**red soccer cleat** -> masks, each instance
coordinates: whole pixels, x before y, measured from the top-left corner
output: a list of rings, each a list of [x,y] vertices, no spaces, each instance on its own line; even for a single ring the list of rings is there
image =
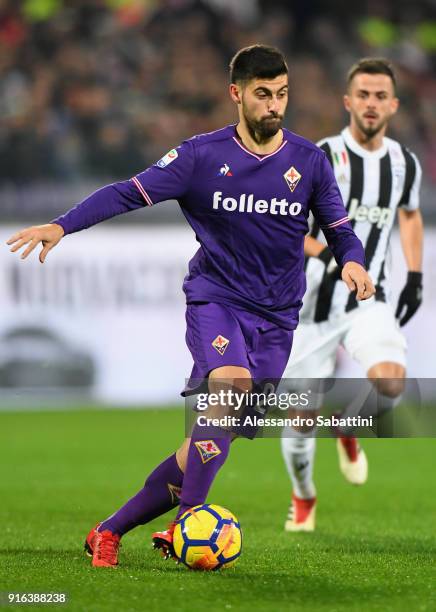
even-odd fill
[[[346,480],[352,484],[361,485],[367,481],[368,475],[368,463],[366,455],[364,451],[360,446],[357,439],[354,437],[338,437],[337,442],[337,447],[340,469]]]
[[[302,531],[303,532],[310,532],[315,530],[315,525],[316,497],[308,499],[301,499],[294,494],[289,509],[287,519],[285,523],[285,531],[294,532]]]
[[[95,545],[95,539],[98,532],[97,531],[101,523],[97,523],[97,524],[88,534],[85,541],[84,545],[84,549],[87,555],[91,557],[93,556],[93,553]]]
[[[116,567],[118,564],[118,552],[120,545],[120,536],[112,533],[108,529],[101,532],[97,530],[100,524],[99,522],[89,533],[85,541],[84,547],[87,554],[92,557],[92,565],[95,567]]]
[[[358,458],[359,448],[358,440],[354,437],[338,437],[339,441],[341,442],[342,446],[346,453],[347,457],[350,462],[356,462]]]
[[[162,556],[166,560],[170,558],[177,559],[174,549],[173,544],[173,538],[174,530],[176,525],[176,521],[172,521],[168,526],[165,531],[157,532],[153,533],[152,536],[153,548],[161,551]]]

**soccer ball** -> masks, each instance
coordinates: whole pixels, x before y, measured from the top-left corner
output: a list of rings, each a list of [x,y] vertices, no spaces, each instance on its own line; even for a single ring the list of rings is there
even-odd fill
[[[193,507],[182,515],[176,525],[174,533],[173,544],[176,555],[186,566],[192,569],[209,570],[214,570],[231,567],[235,564],[241,553],[242,543],[242,532],[237,518],[228,510],[220,506],[212,504],[204,504]]]

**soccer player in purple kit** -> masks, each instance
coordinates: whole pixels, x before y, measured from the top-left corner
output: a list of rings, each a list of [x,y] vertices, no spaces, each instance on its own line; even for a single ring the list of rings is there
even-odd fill
[[[324,232],[329,246],[342,272],[342,279],[360,301],[374,295],[374,287],[365,269],[363,248],[351,227],[330,165],[324,152],[308,141],[283,128],[282,123],[288,100],[288,68],[282,55],[277,49],[259,44],[239,50],[230,64],[230,96],[238,107],[239,122],[214,132],[193,137],[171,151],[150,168],[128,180],[103,187],[50,224],[23,229],[8,240],[14,252],[27,245],[21,257],[25,259],[41,241],[43,247],[38,258],[43,263],[49,251],[65,236],[122,213],[170,199],[177,200],[201,247],[190,262],[183,288],[186,295],[187,343],[194,361],[188,391],[195,391],[195,381],[207,379],[209,390],[217,392],[228,384],[237,391],[248,391],[261,381],[280,379],[287,363],[305,288],[304,261],[304,238],[308,230],[307,218],[311,210]],[[90,531],[85,545],[94,566],[117,566],[120,537],[135,527],[146,523],[179,505],[177,517],[190,508],[204,502],[216,474],[227,458],[234,433],[217,427],[216,435],[205,438],[200,426],[195,424],[190,437],[186,438],[179,449],[156,467],[146,480],[143,488],[119,510]],[[172,555],[173,521],[167,530],[153,534],[154,544],[168,556]]]

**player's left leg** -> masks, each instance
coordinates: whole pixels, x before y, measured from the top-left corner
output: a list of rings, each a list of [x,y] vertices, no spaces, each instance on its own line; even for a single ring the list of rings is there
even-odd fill
[[[219,394],[223,390],[225,396],[226,392],[243,393],[250,390],[252,385],[247,343],[240,321],[242,311],[235,312],[230,307],[213,303],[188,304],[186,315],[187,323],[186,340],[194,360],[194,367],[189,381],[186,386],[185,393],[197,392],[206,386],[209,393]],[[176,520],[189,508],[204,503],[211,485],[217,473],[227,458],[233,436],[231,431],[220,427],[204,427],[198,418],[192,431],[186,450],[186,468],[180,495],[180,506]],[[156,532],[152,537],[155,548],[160,548],[166,557],[172,556],[172,537],[175,521],[172,521],[166,531]],[[206,414],[202,412],[202,416],[212,418],[224,416],[228,409],[223,400],[214,408],[209,406]]]
[[[205,427],[196,423],[192,431],[187,457],[185,474],[180,496],[180,506],[176,518],[180,517],[186,510],[197,505],[204,503],[211,485],[218,471],[226,460],[230,449],[230,444],[235,435],[230,430],[219,427]],[[223,391],[223,397],[230,390],[236,394],[242,394],[249,393],[252,388],[252,382],[250,370],[239,366],[223,366],[210,371],[208,384],[209,392],[218,395]],[[231,407],[222,402],[219,406],[209,409],[207,415],[210,419],[223,417],[231,412]]]
[[[392,409],[400,400],[404,387],[406,372],[406,341],[400,330],[390,307],[384,303],[374,303],[355,316],[343,341],[344,348],[364,369],[374,388],[374,392],[369,394],[365,387],[341,413],[342,418],[357,416],[378,416]],[[346,479],[353,484],[363,484],[368,478],[368,463],[366,455],[355,437],[345,430],[343,436],[339,436],[337,442],[340,469]]]
[[[210,304],[198,306],[191,311],[196,327],[203,332],[188,340],[192,354],[197,357],[197,361],[208,374],[208,391],[218,396],[222,392],[232,391],[242,396],[263,382],[272,381],[276,385],[281,377],[288,359],[292,344],[293,332],[252,313],[219,305]],[[215,475],[227,457],[233,433],[220,427],[205,439],[204,428],[197,423],[192,432],[185,474],[181,494],[178,516],[191,507],[204,502]],[[216,417],[229,413],[231,407],[221,402]],[[232,432],[249,437],[256,432],[237,429]],[[209,416],[214,416],[212,411]]]
[[[210,373],[208,379],[209,392],[218,395],[229,390],[242,396],[252,390],[257,391],[265,385],[269,392],[275,388],[279,381],[288,359],[292,343],[293,332],[282,328],[256,315],[238,310],[230,312],[236,319],[244,340],[248,369],[232,366],[215,368]],[[204,428],[197,423],[193,428],[180,500],[180,506],[176,519],[191,507],[204,503],[211,485],[218,471],[224,463],[228,455],[231,441],[237,436],[254,437],[256,433],[256,427],[238,427],[232,431],[220,428],[209,428],[206,438]],[[167,532],[157,532],[153,537],[155,545],[165,551],[168,557],[172,555],[172,536],[173,524]],[[245,404],[236,413],[224,403],[214,409],[209,408],[208,417],[221,417],[225,414],[236,415],[242,417],[245,409],[250,410],[251,404]],[[229,334],[225,339],[232,339]]]
[[[362,396],[357,395],[341,415],[342,418],[352,416],[379,416],[383,413],[392,409],[399,400],[403,391],[406,370],[402,364],[386,361],[377,363],[370,367],[367,373],[368,378],[374,385],[376,393],[370,394],[364,389]],[[368,462],[366,454],[356,437],[352,435],[345,435],[348,432],[342,432],[344,435],[339,435],[337,439],[337,447],[340,471],[348,482],[357,485],[365,484],[368,477]]]
[[[237,436],[230,429],[212,426],[205,426],[198,421],[194,425],[186,450],[186,456],[183,483],[180,494],[180,504],[175,520],[171,521],[166,530],[155,532],[152,537],[154,547],[161,550],[165,558],[174,557],[174,550],[172,545],[174,528],[178,519],[188,510],[205,502],[210,488],[218,472],[225,462],[228,456],[231,442]],[[250,392],[252,388],[251,374],[248,369],[238,366],[222,366],[211,371],[208,378],[208,391],[224,399],[218,406],[213,406],[200,416],[210,419],[220,419],[232,412],[231,406],[225,404],[225,399],[228,391],[237,394],[244,394]]]

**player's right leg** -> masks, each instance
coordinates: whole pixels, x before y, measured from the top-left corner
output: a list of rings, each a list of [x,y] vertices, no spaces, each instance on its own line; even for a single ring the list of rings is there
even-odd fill
[[[156,467],[147,478],[142,489],[117,511],[90,531],[85,542],[85,551],[93,557],[92,564],[97,567],[115,567],[118,563],[118,553],[121,537],[136,526],[144,524],[163,514],[178,505],[183,479],[186,460],[186,451],[189,440],[185,441],[179,450],[171,455]]]
[[[315,429],[302,427],[283,428],[281,443],[283,457],[292,485],[292,491],[290,504],[285,524],[285,531],[313,531],[315,527],[316,491],[313,475],[316,442],[315,435]],[[342,331],[337,325],[333,327],[327,322],[320,324],[301,324],[295,332],[293,350],[281,384],[281,390],[294,391],[306,391],[311,379],[321,379],[330,377],[334,373],[336,351],[340,342]],[[310,411],[290,411],[289,418],[298,417],[303,418],[316,416],[313,410],[320,407],[320,400]]]
[[[218,428],[208,428],[205,432],[195,424],[190,438],[186,438],[178,450],[155,468],[146,481],[143,488],[114,514],[91,530],[85,541],[85,549],[93,558],[92,565],[98,567],[115,567],[118,563],[118,553],[121,537],[136,526],[145,524],[179,505],[179,509],[176,519],[188,509],[204,502],[216,474],[227,458],[232,438],[231,432]],[[251,379],[249,370],[240,367],[228,366],[211,371],[209,387],[218,394],[222,386],[220,381],[225,380],[226,391],[229,384],[235,392],[246,392],[251,390]],[[161,549],[165,558],[173,556],[172,540],[175,521],[172,521],[165,531],[154,533],[152,537],[155,548]],[[219,410],[216,415],[210,414],[211,418],[223,415]]]

